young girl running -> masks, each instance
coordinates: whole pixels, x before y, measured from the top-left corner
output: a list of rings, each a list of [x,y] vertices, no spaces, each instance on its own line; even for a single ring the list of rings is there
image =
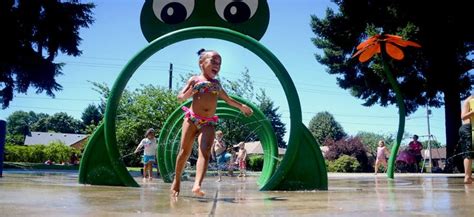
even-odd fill
[[[181,146],[177,157],[174,180],[171,186],[171,195],[175,197],[179,195],[181,177],[185,164],[191,153],[193,142],[197,136],[199,145],[198,150],[198,156],[195,181],[192,190],[193,194],[197,196],[204,196],[205,194],[201,189],[202,182],[207,170],[211,149],[215,135],[215,126],[219,118],[215,115],[217,106],[217,100],[222,99],[230,105],[237,108],[243,113],[248,116],[252,115],[252,109],[230,98],[221,86],[219,81],[215,79],[220,70],[222,57],[215,51],[202,49],[198,52],[199,58],[199,64],[202,74],[191,77],[178,95],[178,100],[183,101],[191,97],[193,99],[190,108],[183,107],[185,114],[185,119],[182,126]]]

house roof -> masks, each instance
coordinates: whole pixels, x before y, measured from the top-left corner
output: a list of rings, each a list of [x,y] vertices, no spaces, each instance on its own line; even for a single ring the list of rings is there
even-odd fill
[[[254,141],[252,142],[246,142],[245,145],[245,149],[246,149],[248,154],[264,154],[263,152],[263,148],[260,142],[261,141]],[[284,155],[286,151],[286,149],[280,148],[278,148],[278,154],[280,155]],[[238,146],[238,144],[236,145],[234,145],[234,147]]]
[[[38,132],[31,132],[31,136],[26,136],[24,144],[27,145],[31,145],[42,144],[46,145],[54,141],[60,141],[64,143],[65,145],[69,146],[74,144],[86,138],[87,138],[88,135],[82,134],[74,134],[60,133]]]

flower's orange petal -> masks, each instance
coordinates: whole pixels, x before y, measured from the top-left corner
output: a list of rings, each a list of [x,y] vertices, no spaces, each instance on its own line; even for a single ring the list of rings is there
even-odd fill
[[[363,48],[367,47],[371,44],[372,44],[378,39],[379,39],[380,36],[378,35],[374,35],[376,36],[373,36],[369,38],[365,41],[359,44],[356,48],[358,50],[359,50]]]
[[[381,44],[377,43],[372,46],[365,49],[359,57],[359,61],[361,62],[365,62],[367,61],[377,53],[380,53],[380,45]]]
[[[399,46],[404,47],[411,46],[419,48],[422,48],[420,47],[422,46],[417,43],[410,41],[405,40],[401,40],[390,38],[386,38],[387,43],[388,42],[391,42]]]
[[[397,40],[402,40],[402,37],[397,35],[387,34],[382,35],[387,38],[389,38]]]
[[[398,39],[392,38],[386,38],[386,41],[389,42],[390,42],[402,47],[407,47],[408,45],[405,40]]]
[[[368,49],[360,49],[362,50],[358,50],[355,54],[353,54],[351,58],[354,58],[355,57],[366,50]]]
[[[415,42],[411,41],[405,41],[405,43],[409,46],[418,47],[416,48],[421,48],[421,45]]]
[[[385,43],[386,47],[386,51],[389,56],[397,60],[402,60],[404,58],[404,54],[402,50],[396,46],[389,42]]]

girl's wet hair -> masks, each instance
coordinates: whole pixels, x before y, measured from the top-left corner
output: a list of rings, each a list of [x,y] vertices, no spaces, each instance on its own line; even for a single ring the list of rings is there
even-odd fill
[[[207,50],[203,48],[201,48],[197,53],[200,58],[203,56],[203,55]]]

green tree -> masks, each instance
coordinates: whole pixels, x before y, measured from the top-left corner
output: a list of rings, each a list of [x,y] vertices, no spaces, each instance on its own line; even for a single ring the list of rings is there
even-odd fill
[[[61,74],[63,64],[53,61],[59,52],[77,57],[82,53],[78,48],[80,41],[79,30],[82,26],[86,28],[93,23],[92,12],[95,4],[89,3],[81,3],[77,0],[62,1],[58,0],[1,0],[0,5],[0,24],[3,33],[0,38],[0,46],[2,50],[0,54],[0,94],[3,108],[8,107],[10,102],[13,98],[13,92],[26,93],[29,87],[33,86],[38,94],[45,91],[47,95],[54,96],[54,92],[62,89],[61,85],[56,82],[55,77]]]
[[[29,134],[30,132],[30,127],[33,123],[34,119],[31,117],[30,113],[23,111],[15,111],[7,117],[7,130],[8,134],[15,135],[22,135],[24,136]]]
[[[319,112],[310,120],[309,125],[309,130],[313,135],[318,143],[318,144],[322,145],[326,139],[330,139],[336,141],[341,139],[346,136],[346,134],[341,126],[329,112],[325,111],[326,112]]]
[[[150,85],[146,85],[132,91],[124,90],[117,111],[116,133],[119,150],[122,156],[126,156],[123,160],[128,165],[139,165],[140,161],[140,155],[131,155],[140,141],[144,138],[145,131],[149,128],[154,128],[157,136],[161,130],[165,121],[179,105],[176,92],[170,91],[166,88]],[[105,84],[93,83],[94,89],[102,95],[102,100],[104,103],[110,92],[109,88]]]
[[[54,113],[49,119],[48,117],[48,131],[52,131],[60,133],[82,133],[84,128],[81,121],[78,120],[64,112]]]
[[[48,159],[54,162],[60,163],[61,162],[67,162],[72,153],[76,152],[75,151],[74,149],[65,145],[64,143],[60,142],[53,142],[45,146],[43,150],[46,157]]]
[[[93,104],[89,104],[85,109],[81,117],[82,121],[85,126],[92,125],[90,124],[98,125],[98,124],[102,119],[102,115],[100,112],[98,107]]]
[[[46,114],[39,116],[37,121],[33,123],[31,127],[31,131],[42,132],[48,132],[49,128],[48,130],[49,124],[49,120],[50,116]]]
[[[286,148],[287,146],[286,142],[283,139],[284,136],[286,132],[286,128],[285,124],[281,121],[281,116],[278,112],[279,107],[275,107],[273,101],[268,97],[263,89],[260,89],[261,93],[256,96],[257,100],[259,103],[259,107],[260,109],[271,123],[272,126],[277,138],[278,146],[278,147],[282,148]]]
[[[423,46],[421,52],[406,50],[406,58],[402,61],[394,61],[390,63],[395,77],[400,82],[400,86],[406,105],[407,115],[417,110],[418,106],[427,105],[436,107],[445,106],[446,120],[446,140],[448,157],[453,155],[454,146],[457,142],[457,130],[461,123],[459,119],[460,109],[460,97],[468,96],[472,81],[468,73],[474,65],[470,56],[474,49],[474,29],[466,26],[466,21],[471,19],[471,10],[474,6],[474,1],[458,1],[448,4],[424,0],[415,1],[403,0],[390,0],[384,1],[368,0],[364,1],[346,0],[333,0],[339,8],[338,12],[328,9],[324,18],[312,16],[311,27],[316,36],[313,40],[315,46],[323,50],[323,55],[316,54],[317,60],[328,67],[328,73],[342,75],[338,79],[339,86],[345,89],[349,89],[352,95],[365,100],[364,105],[369,106],[376,104],[384,106],[396,103],[395,95],[387,81],[378,75],[383,72],[381,65],[374,63],[368,64],[360,64],[351,58],[355,47],[369,35],[383,32],[400,35],[407,39],[418,42]],[[430,5],[430,10],[426,10],[426,5]]]
[[[431,140],[430,143],[432,149],[437,148],[442,148],[447,146],[445,145],[440,143],[439,141],[435,140]],[[428,149],[428,140],[427,140],[420,142],[422,143],[423,149]]]
[[[241,76],[242,77],[236,80],[231,80],[224,77],[221,80],[221,84],[228,94],[231,94],[239,96],[247,100],[252,101],[254,97],[254,86],[249,73],[249,69],[245,68],[240,74]]]
[[[392,143],[393,145],[394,139],[393,135],[386,135],[378,134],[370,132],[358,132],[356,135],[357,138],[359,138],[366,148],[367,150],[375,160],[376,157],[378,144],[379,140],[383,140],[387,146],[387,147],[390,151]]]

